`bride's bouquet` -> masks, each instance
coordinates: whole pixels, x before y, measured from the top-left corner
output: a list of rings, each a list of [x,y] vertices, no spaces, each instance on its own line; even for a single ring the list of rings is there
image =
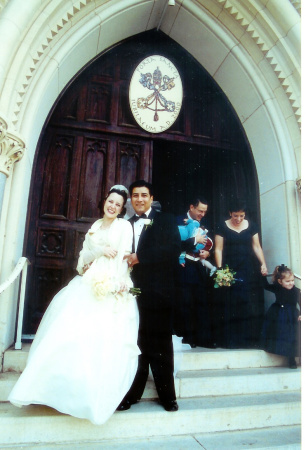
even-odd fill
[[[214,288],[224,287],[224,286],[228,287],[235,283],[236,280],[235,277],[236,272],[232,271],[226,264],[225,268],[218,269],[215,273],[214,278]]]
[[[103,269],[95,260],[84,273],[83,278],[91,287],[92,291],[94,295],[98,300],[102,300],[107,297],[111,295],[117,300],[127,300],[133,296],[133,297],[141,294],[140,289],[134,287],[131,278],[127,276],[128,277],[119,278],[112,273],[108,270]]]
[[[114,278],[109,276],[109,274],[105,273],[103,274],[95,274],[95,275],[92,279],[92,285],[93,291],[96,297],[100,299],[102,299],[108,295],[117,293],[120,289],[120,285],[119,284]]]
[[[95,294],[99,299],[103,299],[105,297],[110,294],[114,295],[118,300],[119,296],[123,296],[126,294],[130,294],[137,297],[141,292],[139,288],[129,287],[123,283],[118,281],[113,277],[111,277],[107,274],[103,274],[102,276],[96,277],[92,280],[93,282],[93,290]]]

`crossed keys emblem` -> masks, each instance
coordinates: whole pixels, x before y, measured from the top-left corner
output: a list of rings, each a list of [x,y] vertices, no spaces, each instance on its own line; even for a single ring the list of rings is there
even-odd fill
[[[158,112],[165,111],[170,112],[174,112],[175,108],[175,103],[166,99],[160,92],[171,90],[175,85],[174,78],[171,78],[167,75],[162,76],[162,74],[158,67],[153,71],[153,77],[151,73],[141,74],[141,79],[138,81],[146,88],[153,91],[152,93],[145,98],[142,97],[137,99],[137,107],[141,109],[148,109],[154,111],[154,121],[158,122],[159,118]]]

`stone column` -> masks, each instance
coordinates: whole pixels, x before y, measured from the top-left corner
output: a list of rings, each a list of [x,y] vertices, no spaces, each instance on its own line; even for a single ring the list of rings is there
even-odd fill
[[[12,133],[8,130],[8,126],[7,122],[4,118],[0,116],[0,216],[1,218],[2,207],[6,180],[9,176],[12,171],[13,166],[15,162],[19,161],[22,157],[24,153],[25,149],[25,144],[17,135]]]

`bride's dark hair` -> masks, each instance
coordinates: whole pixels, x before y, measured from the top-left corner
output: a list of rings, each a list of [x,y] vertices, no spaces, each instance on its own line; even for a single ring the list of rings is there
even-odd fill
[[[125,216],[126,212],[126,208],[125,206],[127,202],[128,195],[126,191],[116,187],[114,187],[110,189],[105,198],[105,202],[111,193],[116,193],[121,196],[122,196],[123,200],[123,206],[122,210],[119,215],[118,213],[118,218],[122,218]],[[104,216],[104,212],[103,210],[103,214]]]

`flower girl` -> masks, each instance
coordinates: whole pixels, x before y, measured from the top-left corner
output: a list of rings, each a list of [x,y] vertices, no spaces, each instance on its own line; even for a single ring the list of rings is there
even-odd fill
[[[299,355],[299,323],[301,319],[300,310],[300,290],[294,286],[294,276],[292,270],[283,264],[276,267],[272,275],[273,284],[269,284],[265,277],[264,287],[275,294],[276,298],[275,302],[271,305],[266,314],[263,327],[263,349],[268,352],[288,357],[288,366],[293,369],[297,368],[295,357]]]

